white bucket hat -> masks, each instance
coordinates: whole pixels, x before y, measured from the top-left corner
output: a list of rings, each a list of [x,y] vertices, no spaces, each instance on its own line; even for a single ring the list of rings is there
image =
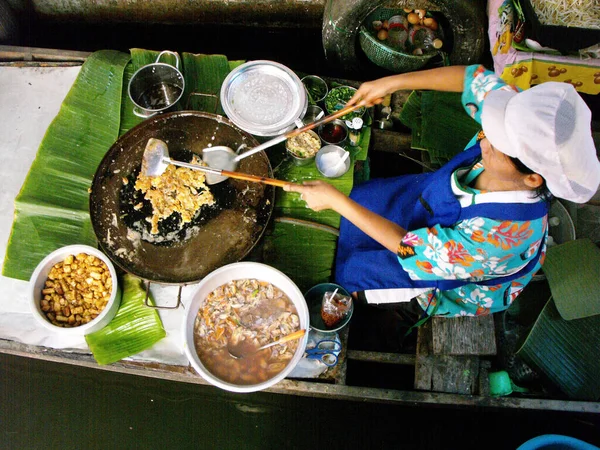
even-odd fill
[[[496,90],[489,92],[485,99],[482,112],[482,126],[486,136],[494,147],[509,156],[517,158],[526,166],[543,177],[546,181],[547,187],[554,196],[578,203],[585,203],[596,193],[600,184],[600,165],[591,133],[591,112],[573,86],[567,83],[546,82],[519,93],[511,90]]]

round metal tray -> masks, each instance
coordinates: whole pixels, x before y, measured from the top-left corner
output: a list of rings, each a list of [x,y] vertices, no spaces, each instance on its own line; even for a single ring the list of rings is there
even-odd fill
[[[223,82],[220,94],[221,103],[225,113],[230,120],[241,129],[254,135],[263,136],[274,136],[287,132],[296,126],[295,122],[303,117],[306,112],[308,104],[307,94],[301,81],[295,73],[285,66],[275,62],[262,60],[248,62],[239,66],[230,73]]]

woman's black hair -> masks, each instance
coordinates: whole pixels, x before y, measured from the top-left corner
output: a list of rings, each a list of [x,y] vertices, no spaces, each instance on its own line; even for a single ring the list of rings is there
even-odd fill
[[[553,197],[550,191],[548,190],[545,179],[542,178],[543,182],[540,186],[535,189],[535,197],[540,198],[544,200],[549,202]],[[518,171],[523,174],[527,175],[535,173],[534,171],[530,169],[525,165],[517,158],[513,157],[509,157],[512,162]]]

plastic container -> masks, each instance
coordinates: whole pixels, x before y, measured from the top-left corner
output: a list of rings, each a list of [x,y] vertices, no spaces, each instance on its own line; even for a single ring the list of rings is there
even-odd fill
[[[363,118],[354,118],[354,119],[346,121],[346,125],[348,129],[348,139],[351,146],[355,147],[359,145],[360,141],[363,124]]]
[[[538,42],[543,46],[550,47],[558,50],[562,52],[568,52],[586,48],[600,42],[600,29],[588,29],[568,26],[543,25],[539,20],[530,0],[522,0],[521,3],[526,20],[526,26],[528,30],[527,36]]]
[[[304,294],[307,304],[309,312],[310,327],[315,330],[327,334],[332,334],[337,332],[346,326],[350,322],[353,312],[354,307],[353,302],[348,312],[342,321],[337,323],[336,327],[328,328],[324,323],[321,314],[323,299],[323,295],[327,292],[333,292],[338,288],[337,292],[345,296],[350,296],[350,294],[340,285],[333,283],[321,283],[311,288]]]
[[[595,450],[599,450],[598,447],[573,437],[554,434],[547,434],[538,436],[527,441],[517,448],[517,450]]]
[[[422,55],[437,52],[443,45],[443,41],[439,39],[434,31],[426,27],[415,26],[408,32],[408,40],[412,48],[413,55]]]

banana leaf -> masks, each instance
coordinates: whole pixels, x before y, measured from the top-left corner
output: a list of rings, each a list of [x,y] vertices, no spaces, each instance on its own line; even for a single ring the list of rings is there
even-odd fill
[[[235,61],[230,61],[228,62],[229,66],[229,70],[232,71],[236,68],[242,64],[243,64],[247,61],[243,60],[233,60]]]
[[[73,86],[64,100],[59,112],[49,127],[42,141],[35,160],[15,201],[15,215],[3,267],[3,276],[27,280],[37,265],[48,253],[64,245],[75,244],[95,245],[96,241],[91,225],[88,212],[88,190],[97,166],[118,135],[120,124],[120,109],[124,70],[130,58],[127,54],[115,51],[106,50],[93,53],[85,62]]]
[[[412,91],[400,114],[400,121],[412,130],[412,148],[427,151],[431,162],[437,166],[443,165],[455,155],[461,152],[475,134],[480,131],[481,126],[466,113],[461,103],[461,95],[457,93],[433,91]]]
[[[363,161],[367,160],[369,143],[370,143],[371,129],[369,125],[369,127],[365,126],[361,132],[361,139],[357,148],[356,146],[357,152],[354,156],[355,161]]]
[[[186,102],[186,109],[190,109],[204,111],[222,115],[225,114],[220,104],[220,91],[222,83],[231,70],[227,58],[223,55],[211,55],[183,53],[183,58],[185,86],[184,98]]]
[[[331,281],[337,241],[337,235],[331,231],[313,226],[311,224],[276,222],[272,228],[267,232],[264,238],[262,255],[264,262],[280,270],[290,277],[298,286],[302,292],[306,292],[310,287],[320,283]]]
[[[547,253],[543,268],[544,273],[548,281],[557,309],[565,320],[579,319],[592,316],[600,315],[600,298],[598,294],[600,290],[600,249],[588,238],[568,241],[562,244],[549,247]]]
[[[350,170],[338,178],[327,178],[320,174],[313,162],[304,166],[298,166],[292,163],[289,159],[285,159],[285,149],[282,143],[277,147],[269,150],[269,157],[277,164],[274,173],[276,178],[296,183],[311,180],[325,180],[346,195],[349,195],[353,185],[353,169],[356,157],[360,152],[360,148],[350,149],[352,161]],[[299,194],[278,189],[276,193],[275,211],[280,215],[298,218],[339,228],[340,220],[340,215],[334,211],[328,210],[317,212],[307,208],[305,202],[299,198]],[[368,147],[368,142],[364,141]]]
[[[123,290],[121,302],[118,312],[107,326],[96,332],[86,335],[86,341],[96,361],[101,365],[110,364],[138,353],[149,348],[167,335],[156,310],[145,306],[144,302],[146,293],[141,279],[130,274],[126,274],[121,277],[121,282]],[[153,300],[150,296],[149,303],[155,305]]]
[[[462,151],[469,142],[481,129],[481,125],[469,116],[461,104],[461,93],[432,91],[424,91],[422,95],[422,145],[430,152],[432,160],[447,161]]]
[[[161,56],[160,60],[156,60],[162,51],[158,51],[136,48],[132,48],[130,51],[132,64],[133,64],[135,71],[146,65],[158,62],[172,65],[178,67],[180,71],[182,68],[182,64],[180,60],[178,65],[177,63],[177,58],[171,53],[166,53]]]

